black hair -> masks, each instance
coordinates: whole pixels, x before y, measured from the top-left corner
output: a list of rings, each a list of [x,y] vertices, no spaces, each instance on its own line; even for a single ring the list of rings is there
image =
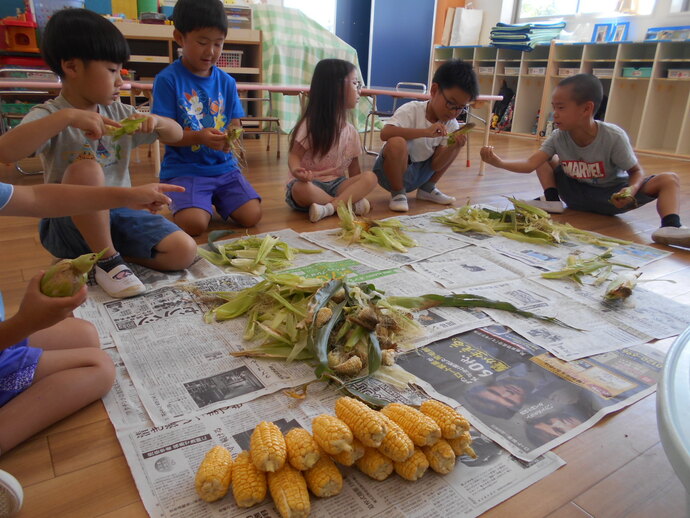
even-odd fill
[[[595,114],[601,104],[603,97],[603,88],[599,79],[593,75],[589,74],[579,74],[566,78],[559,82],[558,87],[570,87],[572,98],[577,104],[582,104],[590,101],[594,103],[593,115]]]
[[[62,67],[62,60],[80,59],[86,63],[93,61],[106,61],[124,65],[130,55],[129,47],[124,37],[114,24],[95,12],[86,9],[76,8],[68,8],[55,12],[49,19],[44,31],[41,45],[43,58],[53,71],[61,77],[65,77]]]
[[[464,393],[464,397],[467,404],[476,410],[490,416],[505,419],[511,419],[523,403],[514,403],[510,406],[505,406],[495,401],[487,399],[482,393],[490,386],[495,385],[505,385],[510,384],[519,386],[525,391],[525,397],[534,390],[534,384],[526,379],[512,377],[491,381],[481,384],[476,384],[472,386]]]
[[[172,17],[174,26],[180,33],[185,34],[198,29],[215,28],[226,34],[228,29],[227,16],[223,5],[220,0],[178,0],[174,8]]]
[[[475,100],[479,94],[479,88],[476,74],[470,64],[459,59],[453,59],[445,62],[437,69],[433,76],[432,83],[437,83],[441,90],[457,87],[464,91],[470,95],[470,100]]]
[[[293,147],[297,130],[302,123],[306,124],[307,139],[314,157],[322,156],[326,154],[338,140],[340,129],[345,123],[347,111],[345,104],[345,88],[352,88],[352,85],[345,85],[345,78],[356,68],[353,64],[347,61],[339,59],[324,59],[318,62],[314,70],[310,87],[308,104],[305,112],[295,126],[290,139],[290,148]]]
[[[551,412],[547,414],[527,420],[525,433],[527,437],[533,445],[538,446],[545,444],[560,436],[555,436],[543,430],[536,428],[537,424],[550,424],[551,420],[556,419],[560,420],[575,419],[579,421],[578,425],[585,421],[587,417],[579,415],[579,413],[568,412],[566,409]],[[569,408],[574,408],[573,405],[569,405]]]

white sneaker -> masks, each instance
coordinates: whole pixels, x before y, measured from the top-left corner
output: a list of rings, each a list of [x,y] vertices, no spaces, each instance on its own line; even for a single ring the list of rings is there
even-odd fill
[[[6,471],[0,470],[0,517],[4,518],[8,518],[16,514],[21,509],[23,501],[23,491],[21,485],[16,478]]]
[[[363,198],[355,203],[354,202],[353,208],[354,214],[358,216],[362,216],[367,214],[370,212],[371,208],[369,201],[365,198]]]
[[[668,227],[662,227],[653,232],[651,236],[653,241],[656,243],[666,245],[672,245],[690,248],[690,228],[684,226],[678,227],[666,226]]]
[[[107,294],[114,298],[128,298],[145,292],[146,288],[143,284],[127,265],[121,264],[107,272],[97,265],[95,268],[95,280]]]
[[[324,205],[313,203],[309,209],[309,218],[311,222],[315,223],[324,218],[332,215],[336,212],[331,202]]]
[[[545,200],[544,196],[540,196],[539,198],[531,200],[519,200],[528,204],[541,209],[549,213],[559,214],[564,212],[565,206],[562,201],[549,201]]]
[[[456,201],[455,197],[447,195],[441,192],[438,188],[434,188],[431,192],[427,192],[419,188],[416,195],[417,199],[428,201],[439,204],[443,205],[447,205],[451,204]]]
[[[407,196],[401,193],[394,196],[389,203],[389,209],[393,211],[400,212],[406,212],[409,210]]]

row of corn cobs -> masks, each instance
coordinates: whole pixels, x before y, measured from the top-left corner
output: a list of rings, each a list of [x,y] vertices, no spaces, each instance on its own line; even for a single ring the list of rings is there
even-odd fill
[[[211,502],[224,497],[232,484],[233,494],[238,507],[250,507],[263,501],[268,489],[282,518],[297,518],[309,516],[310,508],[308,489],[317,497],[334,496],[342,490],[342,475],[333,460],[345,466],[356,465],[363,473],[376,480],[383,481],[394,471],[404,479],[412,481],[421,478],[429,467],[440,474],[450,473],[455,465],[456,456],[467,454],[475,458],[467,420],[450,407],[435,400],[426,400],[418,409],[399,403],[390,403],[379,412],[350,397],[341,397],[335,402],[336,417],[325,414],[315,417],[312,422],[313,435],[303,428],[294,428],[284,436],[278,427],[270,422],[261,422],[252,433],[249,452],[243,450],[233,462],[230,451],[221,446],[215,446],[207,453],[198,470],[195,481],[196,490],[203,500]]]

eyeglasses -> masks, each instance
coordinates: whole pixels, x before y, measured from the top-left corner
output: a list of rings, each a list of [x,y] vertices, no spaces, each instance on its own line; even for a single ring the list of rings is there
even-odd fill
[[[446,108],[451,111],[461,111],[466,110],[467,106],[468,105],[463,105],[461,106],[454,103],[447,98],[444,93],[443,90],[439,89],[440,92],[446,102]]]
[[[353,86],[355,87],[358,92],[360,92],[361,91],[363,87],[363,83],[359,80],[356,80],[352,81]]]

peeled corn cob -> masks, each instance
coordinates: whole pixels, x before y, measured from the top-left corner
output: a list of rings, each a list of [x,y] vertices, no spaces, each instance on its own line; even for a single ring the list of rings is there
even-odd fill
[[[286,444],[282,433],[278,427],[272,422],[262,421],[255,429],[251,436],[250,445],[250,450],[252,461],[259,470],[269,472],[274,472],[281,468],[285,463],[287,456]]]
[[[379,448],[380,452],[395,462],[403,462],[409,458],[414,452],[414,445],[412,441],[402,428],[386,416],[382,414],[380,416],[386,424],[388,431],[383,439]]]
[[[420,448],[415,447],[412,455],[408,459],[403,462],[394,462],[394,468],[397,474],[405,480],[416,481],[424,475],[429,466],[427,458]]]
[[[288,462],[296,469],[300,471],[304,471],[310,469],[316,464],[320,457],[318,446],[311,434],[306,430],[302,428],[292,428],[285,436],[285,440],[288,458]]]
[[[434,444],[441,436],[441,431],[439,427],[432,419],[421,412],[409,406],[399,403],[390,403],[380,411],[400,426],[410,438],[414,444],[421,447]]]
[[[353,451],[353,434],[349,427],[340,419],[334,416],[322,414],[312,419],[312,429],[314,438],[319,446],[330,455],[336,455],[342,453],[348,453]]]
[[[361,458],[364,454],[365,448],[363,444],[357,439],[353,439],[352,451],[345,451],[335,455],[330,456],[337,462],[345,466],[350,466],[354,465],[357,460]]]
[[[236,502],[239,507],[246,508],[251,507],[261,502],[265,499],[267,491],[267,483],[265,473],[256,468],[252,461],[248,451],[242,451],[234,461],[232,470],[233,480],[232,488],[234,497]]]
[[[106,126],[106,135],[112,137],[114,142],[123,136],[133,134],[138,131],[140,127],[145,121],[147,117],[136,117],[130,114],[130,116],[119,121],[122,127]]]
[[[430,399],[423,402],[420,407],[421,412],[434,420],[440,426],[442,437],[446,439],[450,439],[459,437],[470,428],[468,421],[451,407],[439,401]]]
[[[449,473],[454,469],[456,456],[450,444],[444,439],[439,439],[437,442],[430,446],[422,447],[422,450],[429,462],[430,467],[436,472],[444,475]]]
[[[467,455],[472,458],[476,458],[477,456],[473,449],[471,448],[472,440],[471,436],[469,432],[464,432],[460,437],[452,439],[446,439],[452,448],[456,456]]]
[[[394,467],[392,460],[380,453],[377,449],[366,447],[364,455],[356,461],[356,465],[363,473],[376,480],[381,481],[385,480],[393,471]]]
[[[345,422],[352,431],[353,435],[362,442],[365,446],[375,448],[379,447],[388,430],[385,423],[379,413],[366,406],[365,404],[350,397],[341,397],[336,401],[335,410],[337,416]]]
[[[44,274],[40,282],[40,289],[43,294],[52,297],[68,297],[74,295],[86,282],[88,273],[107,250],[106,248],[99,253],[84,254],[74,259],[64,259],[51,266]]]
[[[282,468],[274,472],[268,472],[268,484],[270,492],[276,507],[283,518],[306,518],[310,512],[310,501],[306,482],[302,474],[286,463]]]
[[[336,495],[341,492],[343,485],[343,478],[338,468],[330,457],[323,453],[315,465],[304,473],[305,480],[309,489],[316,497],[328,497]]]
[[[232,457],[230,452],[222,446],[216,445],[207,452],[197,471],[195,479],[195,487],[198,494],[204,501],[212,502],[222,498],[227,494],[232,477]]]

